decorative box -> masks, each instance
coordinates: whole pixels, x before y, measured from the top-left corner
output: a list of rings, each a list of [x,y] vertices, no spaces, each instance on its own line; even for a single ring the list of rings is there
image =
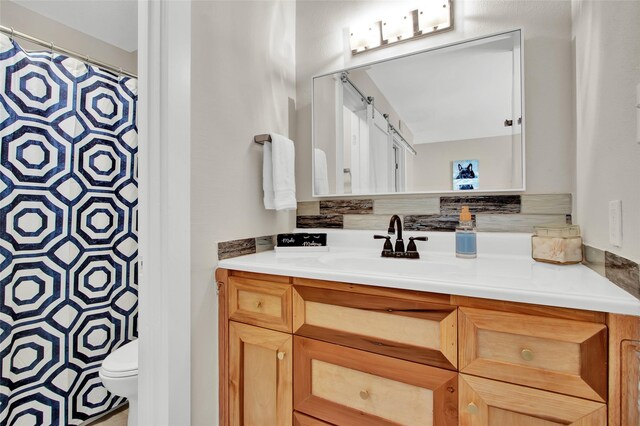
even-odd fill
[[[537,261],[558,264],[572,264],[581,263],[583,259],[583,246],[579,225],[549,225],[547,226],[538,226],[534,227],[535,232],[532,238],[532,258]]]

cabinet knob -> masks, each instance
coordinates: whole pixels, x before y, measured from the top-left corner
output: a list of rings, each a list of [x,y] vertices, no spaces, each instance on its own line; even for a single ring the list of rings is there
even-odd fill
[[[258,301],[256,304],[256,306],[257,308],[261,308],[262,306],[262,301]]]
[[[478,408],[476,404],[472,402],[468,404],[467,408],[467,412],[470,414],[474,414],[478,413]]]
[[[533,360],[534,356],[532,351],[530,349],[524,348],[526,349],[522,349],[521,354],[522,359],[526,361],[530,361]]]
[[[279,360],[283,360],[285,357],[285,352],[279,352],[277,353],[277,357]]]
[[[366,390],[361,390],[359,394],[361,398],[361,399],[366,400],[370,397],[369,392]]]

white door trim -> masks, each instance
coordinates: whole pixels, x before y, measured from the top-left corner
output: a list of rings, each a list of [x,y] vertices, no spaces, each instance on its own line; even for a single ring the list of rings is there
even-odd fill
[[[138,105],[139,151],[139,254],[143,262],[139,282],[139,425],[190,425],[190,123],[191,1],[151,0],[140,0],[138,19],[139,100]]]

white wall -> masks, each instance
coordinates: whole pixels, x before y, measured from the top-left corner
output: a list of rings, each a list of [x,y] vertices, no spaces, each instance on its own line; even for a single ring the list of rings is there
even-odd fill
[[[294,213],[265,212],[262,202],[262,147],[252,141],[255,134],[275,132],[295,137],[290,129],[295,93],[295,1],[212,1],[192,3],[192,115],[191,174],[192,338],[192,426],[217,424],[217,301],[214,277],[217,255],[217,241],[265,235],[288,231],[294,226]]]
[[[129,52],[112,45],[41,15],[8,0],[0,0],[0,24],[8,27],[12,27],[16,30],[53,43],[58,46],[88,55],[93,58],[122,68],[133,73],[137,73],[137,52]],[[30,50],[46,50],[46,48],[32,44],[24,40],[18,39],[19,44],[24,48]]]
[[[620,255],[640,263],[640,180],[637,175],[640,164],[640,145],[636,140],[636,86],[640,81],[640,1],[624,1],[610,2],[575,0],[572,3],[576,74],[577,176],[576,217],[581,226],[586,244]],[[610,200],[622,200],[623,210],[623,246],[619,248],[609,245],[608,230],[608,205]]]
[[[310,172],[297,174],[298,200],[311,200],[311,80],[313,76],[462,39],[503,31],[522,28],[524,35],[525,62],[527,189],[528,193],[553,193],[572,192],[574,188],[575,154],[572,108],[572,85],[571,4],[566,1],[455,1],[455,31],[397,45],[352,57],[348,45],[347,29],[352,23],[373,22],[394,12],[403,13],[417,5],[416,1],[298,1],[297,14],[296,64],[298,151],[296,168]]]
[[[452,191],[452,162],[459,160],[478,160],[479,190],[518,188],[522,186],[520,160],[520,142],[518,137],[512,142],[512,136],[493,137],[413,145],[417,152],[417,156],[407,155],[407,161],[413,163],[412,171],[408,176],[408,185],[407,190],[411,192],[424,191],[440,191],[444,188]]]

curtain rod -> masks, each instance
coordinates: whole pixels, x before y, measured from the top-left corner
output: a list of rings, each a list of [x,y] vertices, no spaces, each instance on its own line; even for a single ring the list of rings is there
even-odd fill
[[[52,42],[47,42],[27,34],[16,31],[12,28],[0,25],[0,32],[1,32],[7,35],[11,38],[16,37],[26,40],[30,42],[47,48],[51,51],[55,51],[61,53],[79,60],[105,69],[113,72],[119,75],[123,75],[137,79],[137,75],[122,69],[121,67],[117,67],[89,57],[88,55],[84,55],[74,51],[57,46]]]

